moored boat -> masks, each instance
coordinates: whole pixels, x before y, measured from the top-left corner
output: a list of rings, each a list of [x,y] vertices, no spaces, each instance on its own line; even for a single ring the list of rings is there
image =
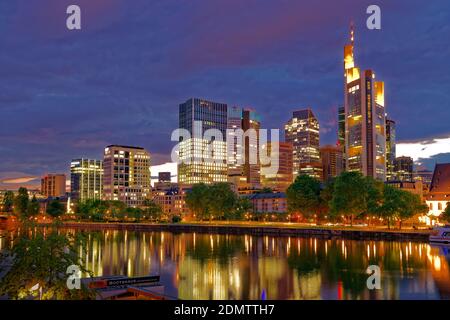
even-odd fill
[[[429,237],[430,242],[443,243],[450,243],[450,225],[445,225],[447,226],[443,226],[435,227]]]

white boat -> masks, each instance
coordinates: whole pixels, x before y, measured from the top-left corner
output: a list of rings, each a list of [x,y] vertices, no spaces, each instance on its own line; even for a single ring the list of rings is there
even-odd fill
[[[443,226],[435,227],[429,237],[430,242],[445,243],[450,243],[450,225],[445,225],[447,226]]]

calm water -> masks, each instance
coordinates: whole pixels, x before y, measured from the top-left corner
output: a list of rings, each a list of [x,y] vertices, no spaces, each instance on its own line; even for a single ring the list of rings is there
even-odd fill
[[[450,299],[450,247],[431,246],[427,243],[336,240],[325,240],[313,238],[219,235],[186,233],[110,231],[87,232],[86,255],[80,247],[87,268],[97,275],[119,275],[138,276],[159,274],[167,295],[184,299],[390,299]],[[366,267],[373,264],[379,265],[382,271],[381,290],[369,291],[366,286]],[[7,237],[0,241],[0,249],[6,246]],[[82,232],[69,229],[69,232]]]

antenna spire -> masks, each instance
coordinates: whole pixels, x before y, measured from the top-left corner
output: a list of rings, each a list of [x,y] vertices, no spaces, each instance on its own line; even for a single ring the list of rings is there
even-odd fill
[[[350,24],[350,36],[351,44],[353,47],[354,43],[354,32],[355,30],[353,21],[351,21]]]

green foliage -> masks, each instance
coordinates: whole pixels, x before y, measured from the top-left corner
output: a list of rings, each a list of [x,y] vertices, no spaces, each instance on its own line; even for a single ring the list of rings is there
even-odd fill
[[[287,199],[288,211],[292,213],[297,212],[301,213],[304,217],[309,218],[320,213],[320,211],[323,206],[323,202],[321,196],[321,188],[320,181],[312,177],[305,175],[300,175],[295,179],[294,183],[289,186],[286,193]]]
[[[44,234],[42,228],[31,232],[23,232],[16,241],[11,251],[4,253],[2,258],[11,262],[11,267],[0,283],[0,296],[6,295],[11,299],[34,299],[38,298],[45,299],[89,299],[94,298],[94,293],[83,287],[82,290],[69,290],[66,283],[67,279],[67,268],[71,265],[79,265],[82,272],[89,272],[82,267],[82,261],[78,258],[77,239],[70,235],[61,234],[55,229]],[[38,290],[30,291],[37,283],[42,289],[41,295]]]
[[[237,202],[237,196],[231,189],[229,183],[217,183],[210,186],[208,194],[209,201],[206,202],[209,204],[209,211],[212,215],[217,217],[221,219],[232,219],[235,215],[234,216],[235,209]]]
[[[444,220],[442,221],[449,222],[450,224],[450,202],[447,202],[447,204],[446,208],[440,216],[439,219]]]
[[[176,215],[172,217],[172,223],[178,223],[182,220],[180,216]]]
[[[144,215],[150,219],[152,221],[158,221],[161,219],[163,212],[162,208],[153,200],[146,200],[144,208]]]
[[[7,213],[11,213],[13,212],[14,200],[14,193],[11,191],[6,191],[2,203],[3,211]]]
[[[351,223],[353,223],[354,218],[365,214],[377,212],[382,197],[383,183],[375,180],[372,178],[363,176],[358,172],[344,172],[335,179],[333,195],[330,202],[330,216],[337,217],[343,215],[351,218]]]
[[[192,189],[186,194],[185,202],[189,209],[195,214],[197,218],[201,220],[209,217],[209,187],[203,183],[193,185]]]
[[[21,187],[18,191],[18,195],[14,198],[14,212],[16,216],[23,220],[27,218],[28,212],[29,197],[28,192],[26,188]]]
[[[59,201],[57,200],[53,200],[48,203],[46,213],[54,218],[58,218],[59,217],[65,213],[65,208],[63,204]]]
[[[218,219],[235,220],[242,219],[243,214],[247,212],[251,206],[247,200],[239,199],[238,195],[233,191],[228,183],[219,183],[208,185],[202,183],[200,184],[196,184],[192,187],[191,191],[187,193],[185,201],[188,207],[195,215],[197,219],[202,220],[208,219],[211,221],[213,218]]]
[[[128,219],[132,219],[136,222],[141,222],[139,221],[143,218],[144,214],[143,210],[139,208],[135,208],[129,207],[125,209],[126,218],[127,217]]]
[[[34,195],[33,197],[29,204],[28,205],[27,212],[28,210],[28,216],[30,217],[34,217],[38,215],[39,214],[39,210],[40,208],[39,203]]]
[[[379,215],[385,218],[388,222],[388,226],[389,228],[393,219],[399,219],[401,224],[401,221],[412,217],[417,214],[424,213],[428,212],[428,207],[422,203],[419,196],[403,190],[398,189],[392,186],[388,185],[384,186],[382,202],[378,209]]]

